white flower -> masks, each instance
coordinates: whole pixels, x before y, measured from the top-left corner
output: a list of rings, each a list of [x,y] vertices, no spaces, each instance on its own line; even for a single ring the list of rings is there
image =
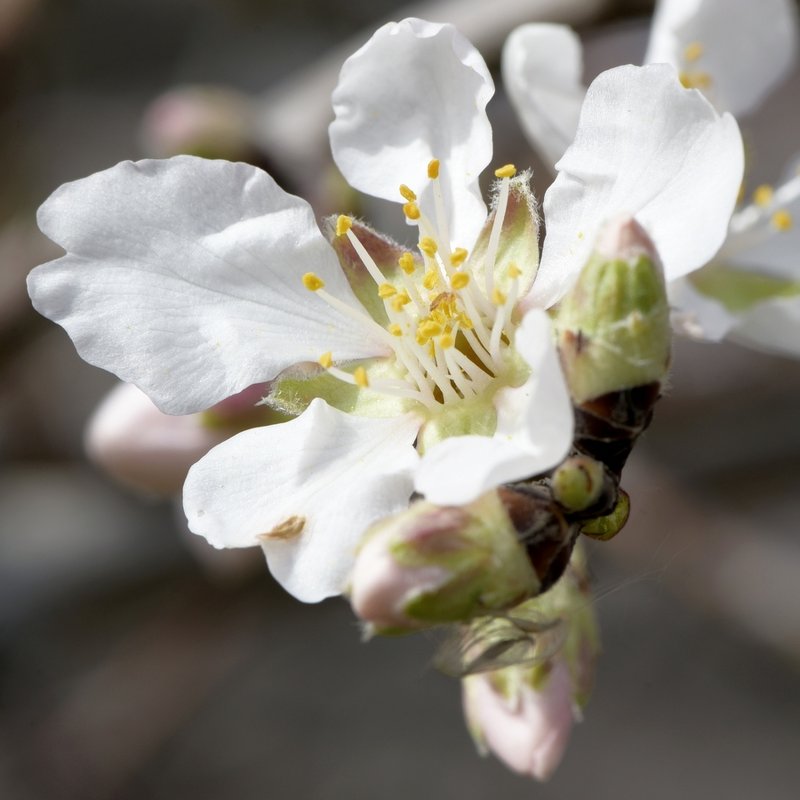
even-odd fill
[[[363,531],[377,519],[404,509],[414,488],[436,504],[464,504],[501,482],[517,480],[550,468],[562,460],[572,441],[572,410],[543,308],[577,274],[602,223],[622,210],[651,214],[653,232],[681,227],[691,245],[667,248],[678,270],[688,271],[720,241],[741,151],[736,126],[679,85],[665,68],[625,69],[604,76],[585,110],[586,132],[575,148],[575,169],[545,199],[549,231],[537,308],[522,314],[538,263],[537,220],[527,181],[509,166],[499,170],[493,212],[487,216],[477,179],[491,158],[491,129],[484,109],[493,92],[492,80],[478,52],[450,26],[410,19],[384,26],[345,63],[333,100],[336,116],[330,132],[334,158],[349,182],[369,195],[399,200],[419,245],[414,253],[345,216],[328,225],[331,243],[322,235],[306,202],[283,192],[267,174],[249,165],[180,157],[164,161],[127,162],[58,189],[39,211],[40,228],[67,250],[67,255],[32,272],[29,287],[36,309],[65,327],[83,358],[142,388],[164,412],[184,414],[204,409],[254,383],[271,381],[267,403],[297,416],[285,423],[247,430],[216,447],[189,471],[183,501],[191,528],[219,547],[262,546],[274,576],[296,597],[313,602],[341,591]],[[654,140],[645,142],[636,118],[647,114]],[[653,126],[652,117],[677,120]]]
[[[717,340],[727,335],[745,343],[800,356],[800,263],[796,255],[800,246],[800,234],[794,222],[800,212],[800,177],[794,168],[779,187],[760,186],[753,192],[753,201],[732,215],[727,241],[710,266],[687,277],[675,272],[664,258],[671,302],[680,311],[674,318],[679,329],[691,335]],[[751,113],[791,68],[799,45],[795,5],[789,0],[771,0],[755,3],[750,0],[661,0],[657,6],[645,63],[667,63],[677,70],[684,86],[700,89],[718,110],[741,114]],[[582,58],[579,38],[566,26],[526,25],[511,33],[503,53],[503,79],[528,137],[546,161],[562,171],[569,166],[561,159],[576,134],[581,105],[586,91],[582,82]],[[671,236],[681,238],[676,229]]]

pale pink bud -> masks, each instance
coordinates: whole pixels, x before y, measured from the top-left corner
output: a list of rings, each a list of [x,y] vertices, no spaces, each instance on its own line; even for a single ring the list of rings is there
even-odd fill
[[[147,494],[170,495],[180,490],[189,467],[210,449],[230,435],[230,430],[208,428],[202,423],[202,415],[172,416],[162,413],[145,394],[133,385],[121,383],[109,393],[95,411],[88,424],[85,434],[85,448],[89,458],[121,484]]]
[[[552,775],[564,755],[575,716],[573,697],[573,683],[569,667],[561,658],[552,662],[549,672],[534,683],[526,679],[531,668],[511,667],[499,671],[470,676],[463,681],[463,698],[465,715],[472,735],[481,750],[492,752],[512,770],[544,782]]]

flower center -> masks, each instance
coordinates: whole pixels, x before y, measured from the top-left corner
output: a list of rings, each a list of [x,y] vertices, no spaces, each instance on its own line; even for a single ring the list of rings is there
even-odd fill
[[[428,164],[428,178],[432,183],[435,218],[430,220],[420,209],[415,192],[403,184],[399,188],[407,221],[418,228],[418,259],[408,250],[398,258],[398,280],[389,281],[355,233],[351,217],[339,216],[336,226],[336,236],[346,236],[372,279],[390,322],[384,329],[363,310],[359,311],[327,292],[321,279],[311,272],[303,276],[304,286],[333,307],[371,329],[393,352],[402,377],[397,380],[371,380],[363,366],[349,372],[335,366],[334,353],[324,353],[318,361],[331,375],[343,381],[386,394],[403,396],[418,401],[433,412],[443,405],[473,398],[495,385],[506,364],[506,352],[512,342],[515,323],[511,316],[517,299],[521,270],[512,263],[507,269],[504,293],[495,284],[495,262],[509,195],[509,184],[516,171],[511,164],[496,171],[496,176],[501,179],[494,218],[483,263],[483,281],[475,280],[475,268],[463,247],[451,248],[443,195],[439,179],[439,162],[435,159]]]

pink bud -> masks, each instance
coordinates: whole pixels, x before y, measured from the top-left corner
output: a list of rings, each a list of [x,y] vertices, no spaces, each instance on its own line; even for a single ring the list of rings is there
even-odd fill
[[[523,667],[510,667],[501,671],[470,676],[463,681],[463,703],[468,725],[479,747],[483,750],[490,750],[512,770],[540,781],[548,780],[559,764],[565,751],[575,716],[573,701],[573,685],[568,665],[560,658],[554,661],[548,674],[534,683],[525,679],[511,680],[531,670]],[[499,676],[505,679],[501,682],[497,681]]]
[[[230,435],[230,429],[215,430],[204,425],[200,414],[184,416],[170,416],[159,411],[146,395],[133,385],[123,383],[118,385],[106,396],[89,421],[85,435],[85,448],[90,458],[124,486],[149,494],[170,495],[180,490],[189,467],[210,449]]]

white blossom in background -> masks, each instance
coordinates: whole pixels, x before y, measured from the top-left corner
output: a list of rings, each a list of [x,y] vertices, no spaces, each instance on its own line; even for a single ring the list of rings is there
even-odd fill
[[[677,329],[695,337],[718,340],[727,336],[751,346],[800,357],[800,176],[794,163],[778,186],[759,186],[731,218],[727,240],[711,265],[687,277],[666,270]],[[795,61],[798,45],[797,13],[792,0],[661,0],[656,7],[645,63],[667,63],[677,70],[683,85],[701,90],[719,111],[745,115],[754,111],[767,94],[785,77]],[[562,25],[533,24],[520,27],[509,36],[503,55],[503,79],[529,139],[547,163],[563,168],[561,159],[576,134],[583,95],[581,43],[575,33]]]
[[[28,285],[36,309],[66,328],[82,357],[142,389],[163,412],[187,415],[207,408],[253,384],[270,382],[264,403],[293,417],[288,422],[252,428],[216,446],[191,469],[183,492],[190,527],[218,547],[262,546],[274,576],[297,598],[314,602],[342,591],[363,531],[374,521],[405,508],[415,488],[434,503],[465,504],[496,485],[544,471],[562,461],[572,442],[572,410],[544,309],[556,302],[581,270],[599,228],[618,213],[635,214],[659,247],[666,271],[686,275],[714,255],[723,238],[741,176],[741,143],[736,124],[696,93],[685,91],[667,66],[623,67],[599,77],[587,96],[575,143],[544,203],[548,234],[538,275],[537,217],[525,176],[509,165],[497,170],[493,208],[488,214],[477,181],[492,156],[491,129],[484,109],[493,92],[492,80],[478,52],[450,26],[410,19],[384,26],[345,63],[333,99],[336,118],[329,131],[335,161],[354,188],[400,202],[416,246],[404,248],[346,215],[325,224],[326,241],[307,202],[286,193],[264,172],[250,165],[186,157],[125,163],[59,188],[39,210],[39,227],[68,252],[33,272]]]

